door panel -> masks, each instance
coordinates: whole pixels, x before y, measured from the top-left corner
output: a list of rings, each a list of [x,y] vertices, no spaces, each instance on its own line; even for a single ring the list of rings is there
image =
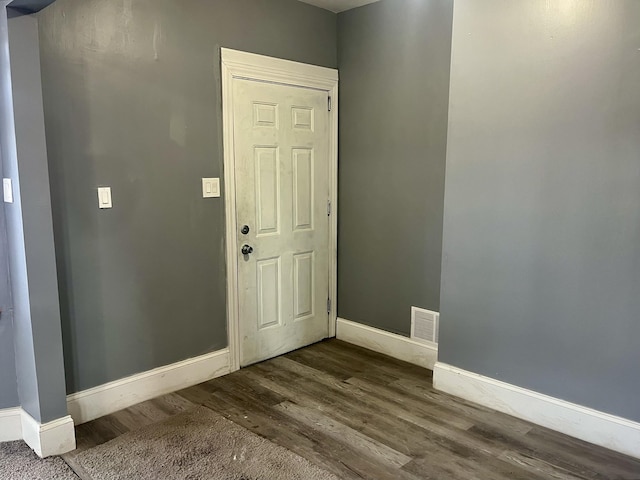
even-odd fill
[[[238,233],[238,251],[245,245],[252,247],[252,253],[238,257],[238,276],[241,360],[243,366],[299,348],[327,337],[329,331],[326,304],[329,293],[329,223],[326,209],[329,196],[329,145],[327,101],[326,92],[309,89],[244,80],[234,80],[234,140],[236,175],[237,225],[250,227],[247,234]]]
[[[281,280],[280,269],[280,258],[273,258],[269,259],[256,261],[258,275],[257,278],[257,303],[258,325],[259,329],[281,324],[281,318],[280,314],[281,310],[280,301]]]
[[[293,149],[293,177],[294,181],[293,185],[294,191],[293,200],[294,222],[294,230],[298,231],[303,230],[313,230],[314,174],[313,150],[309,149]]]
[[[294,315],[295,319],[299,319],[312,317],[314,312],[314,290],[313,286],[314,280],[314,252],[307,252],[294,255]]]
[[[270,234],[277,234],[279,230],[280,198],[280,190],[279,186],[280,172],[280,163],[278,159],[279,156],[277,147],[269,147],[267,148],[255,148],[255,167],[256,209],[258,232],[259,235]]]

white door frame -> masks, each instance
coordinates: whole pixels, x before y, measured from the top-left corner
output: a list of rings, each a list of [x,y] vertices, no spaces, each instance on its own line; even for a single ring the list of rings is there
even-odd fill
[[[310,88],[327,92],[330,108],[329,122],[330,188],[331,213],[329,224],[329,265],[329,295],[331,306],[328,318],[328,327],[329,337],[335,336],[337,315],[337,205],[338,151],[338,70],[316,66],[223,48],[221,53],[223,127],[225,207],[226,225],[227,310],[227,320],[229,351],[229,368],[232,373],[240,368],[240,358],[241,340],[239,334],[240,321],[238,313],[238,266],[236,205],[235,161],[233,126],[233,79],[243,79]]]

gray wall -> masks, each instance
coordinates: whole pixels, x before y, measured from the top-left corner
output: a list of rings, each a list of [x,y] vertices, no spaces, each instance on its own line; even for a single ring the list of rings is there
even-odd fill
[[[2,313],[0,317],[0,409],[14,407],[19,405],[17,389],[13,335],[12,317],[10,309],[10,292],[7,278],[6,236],[0,246],[0,260],[2,263],[0,266],[0,292]],[[4,227],[4,217],[2,219],[0,228]],[[0,235],[4,236],[4,231],[0,231]]]
[[[338,312],[341,317],[405,335],[410,332],[410,309],[412,305],[438,311],[439,307],[442,227],[452,12],[452,0],[384,0],[380,2],[338,14],[340,89],[339,264],[338,287]]]
[[[15,354],[13,344],[13,332],[9,275],[8,253],[9,247],[6,232],[6,223],[3,206],[0,210],[0,308],[3,312],[0,316],[0,409],[14,407],[19,405],[17,390],[15,363]],[[10,77],[3,75],[0,79],[0,160],[3,160],[7,152],[5,145],[9,131],[7,127],[7,119],[11,116],[8,103],[10,88]],[[8,55],[8,30],[6,19],[5,2],[0,1],[0,72],[10,71],[10,59]],[[4,170],[0,164],[0,169],[4,178]]]
[[[4,207],[0,211],[0,329],[0,409],[18,406],[19,404],[17,389],[12,311],[11,302],[11,295],[9,279],[8,248]],[[4,61],[4,56],[0,55],[0,72],[9,67]],[[0,161],[0,178],[4,177]],[[4,47],[2,38],[0,38],[0,50]],[[0,15],[4,15],[4,12],[0,11]],[[0,81],[0,91],[2,86]]]
[[[67,415],[58,293],[50,199],[48,167],[46,154],[37,21],[32,17],[13,18],[7,22],[5,14],[0,16],[0,63],[3,67],[0,114],[1,118],[0,138],[3,174],[13,180],[14,204],[4,204],[13,308],[15,361],[19,401],[24,410],[39,422],[43,423]]]
[[[13,327],[11,303],[11,296],[9,280],[8,249],[4,211],[4,206],[0,210],[0,327],[0,409],[19,406],[17,388],[15,362],[15,355],[13,339]],[[0,71],[5,68],[7,64],[0,64]],[[0,178],[2,178],[2,166],[0,161]],[[0,15],[5,14],[0,11]]]
[[[39,13],[48,152],[50,164],[68,392],[81,390],[142,371],[222,348],[227,344],[226,325],[223,199],[202,199],[201,177],[223,177],[219,46],[331,67],[336,67],[336,15],[293,0],[186,0],[59,0]],[[101,185],[112,187],[114,209],[98,211],[96,188]]]
[[[446,184],[441,313],[440,360],[484,375],[633,420],[640,421],[640,347],[640,156],[640,3],[635,0],[560,2],[493,0],[455,0]]]
[[[8,242],[6,232],[4,205],[0,209],[0,338],[0,409],[18,406],[19,402],[17,390],[12,312],[11,303],[11,295],[9,279],[8,248]],[[4,5],[0,1],[0,20],[2,28],[0,30],[0,71],[10,71],[10,62],[7,54],[8,48],[8,30],[4,19],[5,15]],[[7,83],[9,77],[3,76],[0,80],[0,110],[5,110],[7,97],[6,92],[10,91],[10,84]],[[6,143],[3,139],[7,132],[3,127],[0,132],[0,159],[6,155],[2,146]],[[2,162],[0,162],[0,178],[4,177]],[[0,118],[5,119],[4,115]]]

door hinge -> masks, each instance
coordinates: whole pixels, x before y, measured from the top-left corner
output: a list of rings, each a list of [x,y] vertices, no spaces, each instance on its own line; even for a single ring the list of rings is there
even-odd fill
[[[327,313],[330,314],[331,312],[331,300],[329,297],[327,300]]]
[[[327,202],[327,216],[330,216],[331,214],[331,202],[329,199]]]
[[[328,96],[328,111],[332,111],[332,97],[330,96]]]

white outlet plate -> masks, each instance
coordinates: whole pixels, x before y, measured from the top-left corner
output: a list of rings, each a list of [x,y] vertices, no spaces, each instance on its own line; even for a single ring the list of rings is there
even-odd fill
[[[3,194],[4,202],[7,203],[13,203],[13,197],[12,182],[11,178],[3,178]]]
[[[99,209],[107,209],[112,208],[112,204],[111,187],[98,187],[98,191]]]
[[[220,197],[220,185],[219,178],[202,178],[203,198],[209,198]]]

